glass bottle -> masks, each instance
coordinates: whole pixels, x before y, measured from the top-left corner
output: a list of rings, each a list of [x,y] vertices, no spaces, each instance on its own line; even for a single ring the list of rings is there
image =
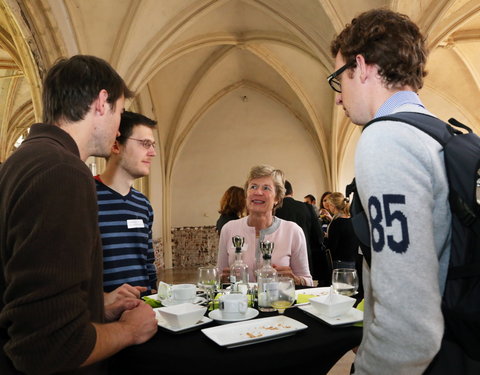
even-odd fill
[[[232,290],[232,292],[247,294],[249,283],[248,285],[249,280],[248,265],[243,261],[242,256],[242,249],[244,242],[244,237],[234,236],[232,238],[232,242],[235,248],[235,259],[234,263],[230,266],[230,279]]]
[[[274,247],[274,243],[267,241],[261,241],[260,244],[260,249],[262,253],[263,261],[263,266],[256,271],[258,290],[258,309],[263,312],[267,312],[276,311],[272,307],[268,298],[267,291],[271,291],[277,287],[277,271],[272,267],[271,262],[271,258]]]

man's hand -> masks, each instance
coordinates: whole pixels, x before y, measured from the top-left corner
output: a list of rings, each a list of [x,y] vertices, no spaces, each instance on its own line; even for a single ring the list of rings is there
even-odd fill
[[[118,320],[124,311],[133,309],[139,306],[143,302],[139,299],[133,298],[121,298],[110,304],[105,306],[105,318],[106,322],[112,322]]]
[[[124,284],[109,293],[104,293],[104,306],[110,305],[121,299],[126,298],[140,298],[141,293],[146,291],[147,289],[146,287],[134,286],[128,284]]]
[[[133,341],[132,344],[140,344],[148,340],[157,332],[158,326],[154,311],[148,304],[138,300],[138,306],[132,309],[124,311],[119,320],[119,323],[123,325],[126,329],[130,331],[132,336]]]
[[[156,333],[158,328],[155,313],[151,307],[139,299],[128,299],[135,307],[125,310],[121,315],[119,320],[115,322],[102,324],[96,323],[92,323],[95,328],[97,335],[95,346],[89,356],[81,366],[86,366],[109,357],[128,346],[145,342],[151,338]],[[130,302],[126,303],[127,299],[123,299],[116,303],[124,303],[125,308]]]

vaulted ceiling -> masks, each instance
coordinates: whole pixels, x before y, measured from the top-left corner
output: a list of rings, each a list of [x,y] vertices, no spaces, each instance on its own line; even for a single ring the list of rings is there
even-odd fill
[[[317,150],[330,185],[335,185],[344,158],[359,132],[334,105],[334,96],[324,79],[334,69],[328,46],[331,40],[357,13],[371,8],[385,6],[409,15],[427,35],[431,52],[428,65],[429,74],[420,95],[431,110],[446,119],[453,114],[480,130],[480,114],[478,107],[480,79],[480,3],[476,0],[22,0],[0,0],[0,162],[10,154],[18,137],[24,134],[33,121],[41,118],[40,99],[41,79],[46,69],[59,57],[80,53],[100,56],[109,61],[138,94],[131,106],[149,114],[159,122],[162,168],[168,178],[184,141],[201,117],[225,95],[241,88],[249,88],[281,104],[303,124]]]

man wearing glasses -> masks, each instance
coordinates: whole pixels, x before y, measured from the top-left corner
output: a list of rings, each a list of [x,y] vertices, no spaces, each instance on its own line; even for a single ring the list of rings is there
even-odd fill
[[[364,262],[363,273],[365,299],[364,334],[355,361],[355,374],[423,374],[440,349],[444,328],[441,304],[450,253],[451,217],[448,201],[448,187],[441,145],[422,131],[402,122],[380,121],[365,128],[358,143],[355,158],[355,172],[359,196],[368,218],[372,247],[370,268]],[[336,94],[335,103],[342,106],[346,114],[354,124],[364,125],[374,118],[402,111],[428,113],[417,94],[423,83],[427,53],[425,39],[416,25],[406,16],[385,9],[369,10],[356,18],[332,41],[331,51],[335,59],[335,72],[328,77],[328,82]],[[461,373],[454,370],[448,373]]]
[[[133,287],[145,294],[150,294],[156,290],[157,281],[152,238],[153,210],[147,197],[132,187],[134,180],[149,174],[152,161],[156,155],[153,131],[157,123],[141,114],[125,111],[122,115],[119,130],[120,134],[112,147],[110,155],[107,159],[106,168],[102,174],[95,177],[97,190],[99,213],[99,225],[102,239],[104,272],[103,279],[104,292],[109,293],[122,286],[129,288]],[[115,298],[115,293],[106,294],[105,298]]]

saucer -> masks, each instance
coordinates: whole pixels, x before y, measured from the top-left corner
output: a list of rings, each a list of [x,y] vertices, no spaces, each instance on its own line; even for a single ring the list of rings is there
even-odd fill
[[[183,301],[173,300],[169,300],[165,299],[167,300],[162,300],[160,301],[163,306],[168,307],[166,306],[171,306],[183,303],[186,303]],[[190,303],[199,304],[206,302],[206,299],[202,297],[195,297],[194,301]]]
[[[227,323],[241,321],[248,320],[254,318],[259,314],[258,310],[252,308],[248,308],[246,313],[244,317],[238,318],[226,318],[222,317],[222,312],[218,309],[211,311],[208,315],[208,317],[222,323]]]

